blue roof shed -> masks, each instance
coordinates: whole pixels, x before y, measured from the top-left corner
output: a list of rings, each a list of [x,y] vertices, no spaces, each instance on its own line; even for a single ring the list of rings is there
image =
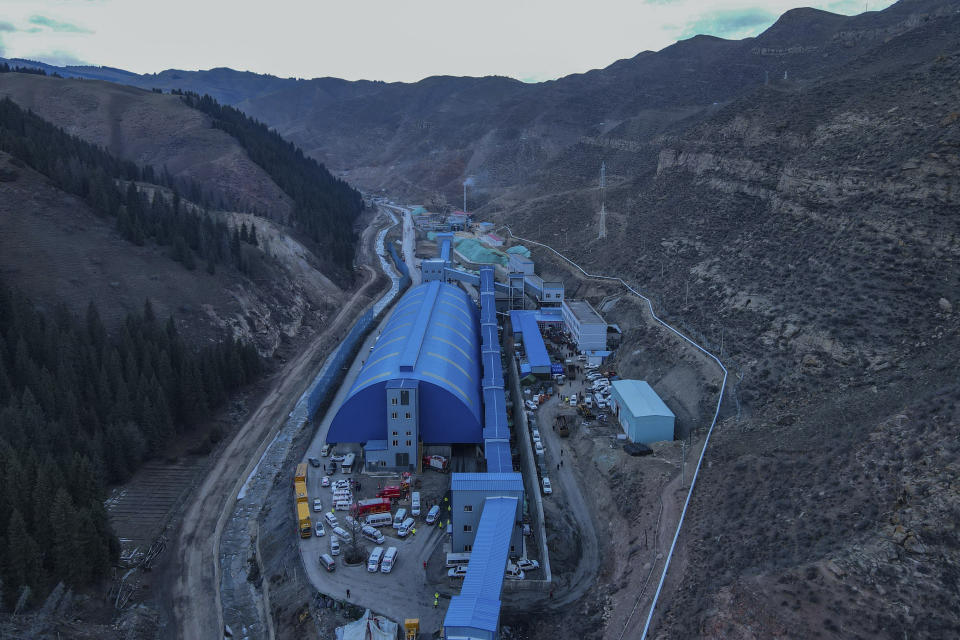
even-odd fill
[[[675,416],[647,382],[638,380],[616,380],[611,383],[611,399],[613,411],[625,433],[631,441],[647,444],[667,440],[673,440]]]

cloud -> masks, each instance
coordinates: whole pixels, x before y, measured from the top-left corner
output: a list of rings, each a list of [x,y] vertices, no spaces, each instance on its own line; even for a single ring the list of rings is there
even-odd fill
[[[754,35],[774,23],[778,15],[757,7],[739,10],[719,10],[706,13],[696,17],[694,21],[688,24],[680,37],[685,38],[700,34],[706,34],[724,38],[737,39]]]
[[[17,28],[12,24],[8,22],[4,21],[0,21],[0,32],[16,32]]]
[[[29,23],[42,27],[46,27],[56,32],[71,33],[94,33],[90,30],[67,22],[58,21],[48,17],[39,15],[34,15],[29,18]]]

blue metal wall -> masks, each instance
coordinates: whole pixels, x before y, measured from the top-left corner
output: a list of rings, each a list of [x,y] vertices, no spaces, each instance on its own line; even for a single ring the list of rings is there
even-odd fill
[[[480,369],[479,334],[476,309],[465,293],[451,285],[435,281],[412,288],[397,303],[374,348],[369,354],[347,398],[332,421],[327,438],[329,442],[360,442],[386,438],[386,414],[385,386],[391,380],[406,378],[420,381],[420,438],[425,443],[479,443],[482,438],[482,409],[480,395]]]

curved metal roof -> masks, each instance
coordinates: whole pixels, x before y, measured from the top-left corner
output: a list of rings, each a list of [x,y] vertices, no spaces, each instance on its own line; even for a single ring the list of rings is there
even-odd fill
[[[391,380],[406,379],[419,381],[420,436],[425,443],[477,442],[481,441],[482,407],[480,396],[481,370],[477,310],[467,294],[458,288],[438,280],[413,287],[400,299],[331,425],[327,440],[331,442],[360,442],[383,438],[386,430],[386,397],[383,389]]]

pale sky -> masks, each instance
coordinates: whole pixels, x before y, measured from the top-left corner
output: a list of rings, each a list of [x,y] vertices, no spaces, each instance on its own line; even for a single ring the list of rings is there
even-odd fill
[[[802,0],[481,0],[469,3],[456,0],[85,0],[0,0],[0,56],[26,58],[57,64],[90,64],[117,67],[140,73],[155,72],[170,68],[193,70],[226,67],[286,77],[333,77],[393,81],[415,81],[431,75],[504,75],[527,81],[541,81],[605,66],[645,50],[658,50],[678,40],[702,33],[733,39],[758,35],[785,11],[796,6],[810,6],[846,15],[889,7],[891,0],[827,0],[802,4]]]

